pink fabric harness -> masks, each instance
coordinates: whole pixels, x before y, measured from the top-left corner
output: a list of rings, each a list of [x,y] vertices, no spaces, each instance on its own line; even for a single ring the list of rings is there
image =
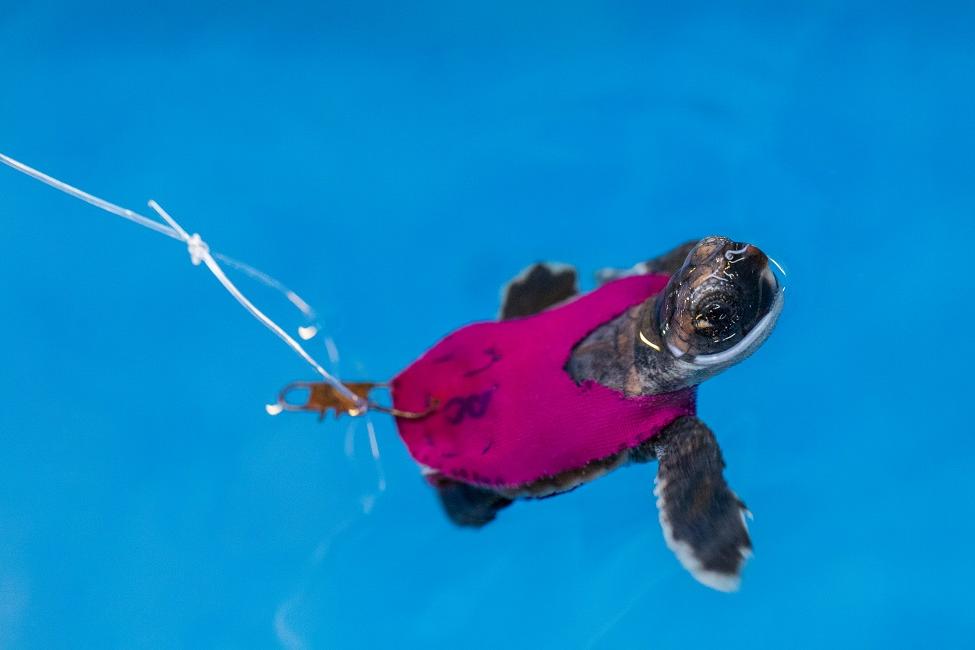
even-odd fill
[[[636,445],[653,436],[679,416],[695,414],[695,388],[665,394],[630,398],[590,380],[578,385],[564,369],[575,345],[594,329],[661,291],[669,279],[663,275],[642,275],[620,279],[562,305],[533,316],[508,321],[476,323],[462,328],[445,337],[392,381],[393,404],[399,409],[421,413],[434,398],[441,406],[429,416],[416,420],[397,418],[398,429],[412,456],[419,462],[453,478],[470,483],[498,487],[514,487],[583,466]]]

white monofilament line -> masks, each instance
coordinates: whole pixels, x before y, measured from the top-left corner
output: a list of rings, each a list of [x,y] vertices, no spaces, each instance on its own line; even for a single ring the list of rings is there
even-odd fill
[[[198,234],[189,235],[166,211],[152,199],[147,204],[167,222],[168,226],[83,191],[0,153],[0,161],[18,171],[104,210],[161,234],[180,241],[186,244],[194,266],[203,262],[221,284],[247,311],[276,335],[313,368],[327,382],[358,407],[364,409],[367,404],[328,372],[292,337],[254,305],[233,283],[225,274],[215,258],[220,259],[284,293],[285,297],[307,316],[313,316],[312,310],[299,296],[262,272],[241,262],[217,253],[211,254],[209,247]]]

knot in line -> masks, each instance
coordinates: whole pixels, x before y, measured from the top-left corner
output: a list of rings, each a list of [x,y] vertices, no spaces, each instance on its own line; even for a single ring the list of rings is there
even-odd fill
[[[186,239],[187,248],[190,255],[192,264],[198,266],[205,257],[209,256],[209,245],[202,239],[198,233],[194,233],[193,235]]]

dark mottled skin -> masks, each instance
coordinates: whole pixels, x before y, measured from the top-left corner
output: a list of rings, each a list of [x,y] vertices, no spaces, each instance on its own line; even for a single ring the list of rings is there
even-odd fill
[[[655,322],[655,301],[651,300],[631,308],[618,317],[593,332],[578,344],[566,366],[566,371],[578,382],[592,380],[631,396],[671,392],[687,386],[687,376],[669,355],[654,354],[651,348],[639,339],[640,333],[659,346],[663,346]]]
[[[736,574],[752,547],[748,533],[741,519],[745,506],[729,488],[722,473],[725,466],[720,449],[710,429],[696,417],[682,417],[671,424],[662,435],[653,439],[655,452],[658,460],[658,494],[664,514],[670,524],[673,541],[691,546],[703,570],[724,574]]]
[[[567,372],[578,382],[589,379],[624,393],[629,396],[670,392],[686,386],[687,374],[675,365],[669,356],[654,355],[649,347],[639,340],[640,331],[653,343],[663,346],[656,323],[656,298],[631,308],[615,319],[595,330],[576,347],[566,367]],[[637,266],[640,273],[658,273],[670,276],[678,271],[697,241],[690,241],[661,256]],[[625,274],[604,272],[599,275],[604,280],[610,280]]]

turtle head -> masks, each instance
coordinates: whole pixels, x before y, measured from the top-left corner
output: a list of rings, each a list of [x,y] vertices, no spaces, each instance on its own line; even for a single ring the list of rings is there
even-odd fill
[[[680,269],[672,275],[666,288],[657,301],[655,318],[662,352],[669,353],[697,382],[745,358],[761,345],[771,332],[783,304],[783,289],[771,267],[769,258],[755,246],[715,236],[703,239],[691,249]]]

